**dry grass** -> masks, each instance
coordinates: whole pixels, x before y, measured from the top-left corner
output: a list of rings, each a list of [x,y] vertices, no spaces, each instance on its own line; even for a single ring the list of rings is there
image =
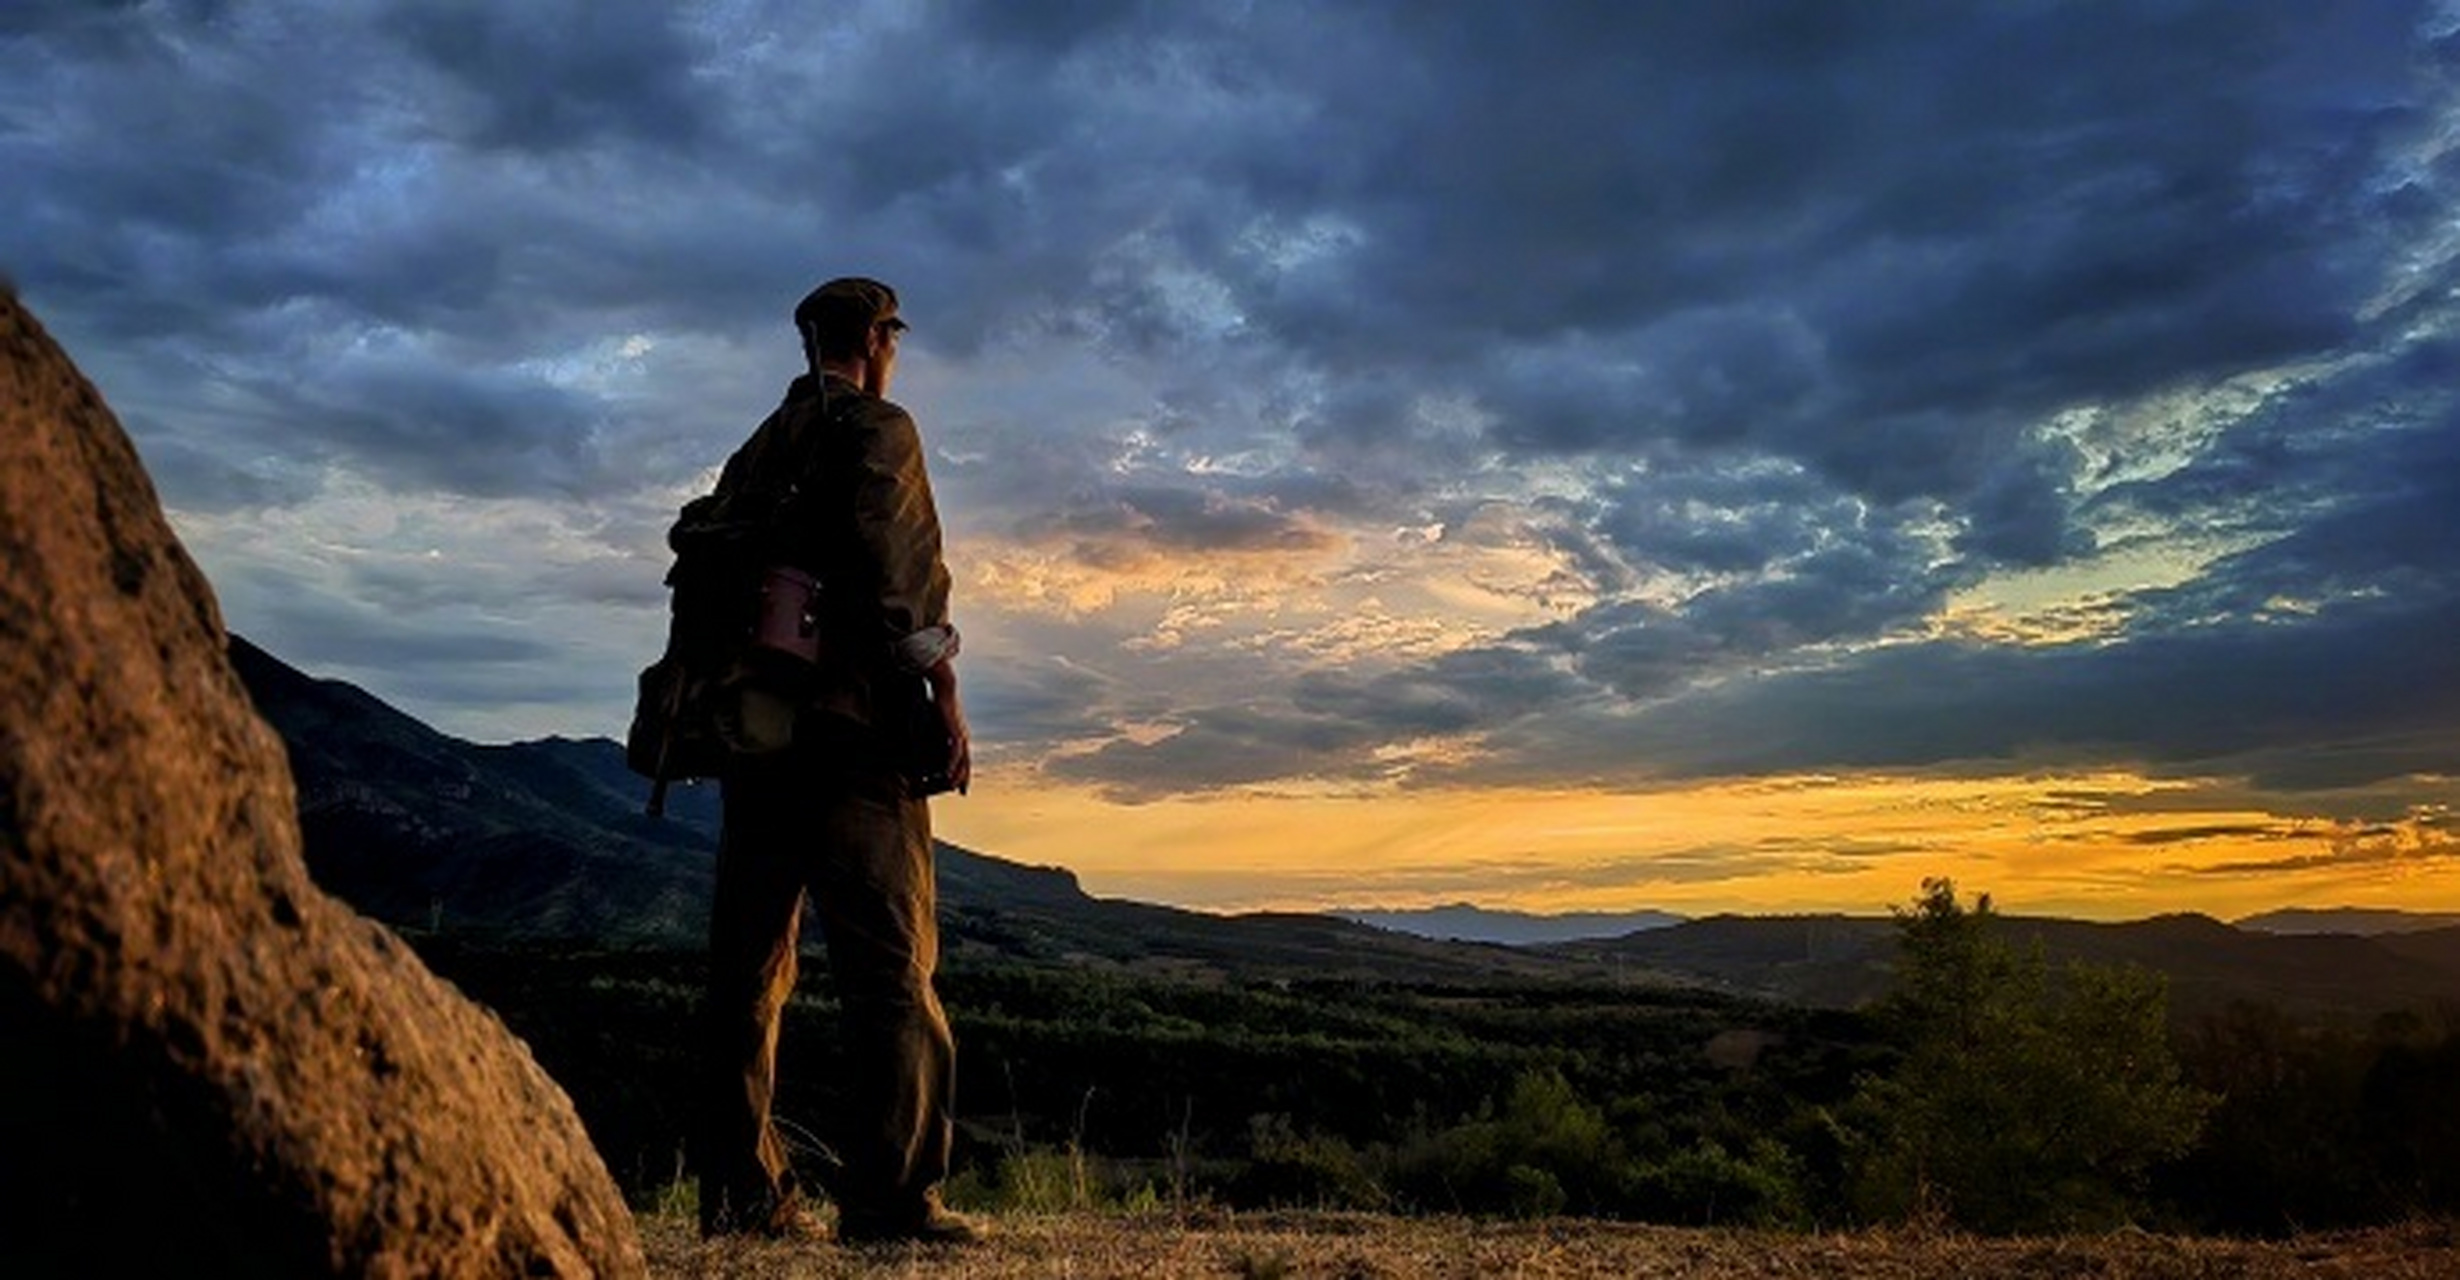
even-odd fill
[[[2460,1230],[2438,1223],[2268,1242],[2181,1238],[2133,1232],[2091,1237],[1996,1239],[1914,1232],[1790,1234],[1565,1221],[1519,1223],[1309,1213],[1002,1216],[993,1242],[970,1248],[802,1246],[698,1240],[689,1219],[665,1213],[641,1219],[653,1274],[660,1277],[797,1278],[923,1276],[984,1280],[1030,1277],[1273,1280],[1427,1277],[1616,1278],[1890,1280],[2005,1276],[2100,1280],[2338,1277],[2353,1280],[2449,1280],[2460,1275]]]

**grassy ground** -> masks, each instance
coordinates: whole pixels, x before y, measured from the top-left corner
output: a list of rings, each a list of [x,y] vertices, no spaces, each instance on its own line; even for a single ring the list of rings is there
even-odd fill
[[[2177,1238],[2138,1233],[2044,1239],[1990,1239],[1923,1233],[1784,1234],[1566,1221],[1523,1223],[1276,1212],[1267,1214],[999,1216],[991,1243],[964,1249],[881,1246],[862,1248],[698,1240],[690,1219],[667,1212],[640,1220],[653,1274],[660,1277],[798,1278],[926,1276],[964,1280],[1227,1277],[1237,1280],[1361,1280],[1412,1277],[1616,1278],[1886,1280],[2008,1276],[2092,1280],[2261,1280],[2272,1277],[2344,1277],[2348,1280],[2446,1280],[2460,1275],[2460,1226],[2434,1224],[2270,1242]]]

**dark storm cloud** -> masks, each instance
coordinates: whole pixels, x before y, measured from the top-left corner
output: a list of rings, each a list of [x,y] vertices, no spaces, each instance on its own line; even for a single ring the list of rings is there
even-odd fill
[[[2004,435],[2016,412],[2213,374],[2324,347],[2344,335],[2387,246],[2366,176],[2381,149],[2417,122],[2400,111],[2414,11],[2385,6],[2319,33],[2306,12],[2280,6],[1992,10],[1959,14],[1813,5],[1584,8],[1580,21],[1534,22],[1503,8],[1392,18],[1386,56],[1319,90],[1334,163],[1314,187],[1360,223],[1366,244],[1342,291],[1287,308],[1264,296],[1249,317],[1349,362],[1433,355],[1484,362],[1509,385],[1510,363],[1542,359],[1568,333],[1631,353],[1628,370],[1592,369],[1549,403],[1510,399],[1500,438],[1525,448],[1603,447],[1668,432],[1707,443],[1738,437],[1807,459],[1883,496],[1957,490],[1988,468],[1991,430]],[[1870,423],[1896,447],[1854,439]]]
[[[2377,828],[2346,833],[2335,840],[2329,852],[2289,856],[2276,859],[2252,859],[2211,864],[2190,869],[2192,874],[2203,876],[2271,875],[2316,869],[2347,868],[2386,863],[2417,863],[2460,856],[2460,840],[2446,831],[2429,830],[2414,838],[2399,829]]]
[[[295,593],[277,597],[258,612],[268,625],[287,634],[328,639],[284,659],[307,670],[321,672],[339,668],[379,674],[388,688],[440,680],[484,682],[500,690],[556,661],[560,649],[548,638],[499,627],[480,629],[437,618],[417,600],[391,597],[379,591],[376,598],[389,608],[380,610],[336,598]],[[225,589],[238,593],[279,591],[279,583],[251,582],[242,574]]]
[[[1044,743],[1098,739],[1112,729],[1105,710],[1117,707],[1120,700],[1118,681],[1057,658],[1012,661],[983,671],[967,680],[966,697],[969,713],[986,724],[1000,725],[1002,740]]]
[[[609,142],[684,147],[700,136],[707,109],[690,82],[700,54],[676,28],[680,11],[663,6],[593,3],[588,0],[528,0],[516,6],[469,0],[443,0],[391,9],[377,24],[451,84],[449,92],[427,100],[425,128],[475,147],[550,153]]]
[[[300,466],[296,460],[256,460],[235,466],[226,447],[213,447],[168,430],[151,430],[142,418],[123,414],[123,420],[133,432],[150,437],[141,455],[150,476],[177,477],[176,488],[166,484],[166,498],[186,509],[214,513],[291,505],[313,497],[322,479],[313,466]]]
[[[466,364],[433,351],[299,353],[297,365],[312,377],[279,376],[270,370],[230,371],[210,401],[154,409],[219,427],[210,449],[193,432],[169,431],[146,447],[149,463],[178,479],[175,501],[195,496],[207,508],[237,505],[251,493],[263,500],[311,496],[319,469],[340,462],[374,470],[395,490],[430,490],[487,497],[584,493],[601,486],[612,469],[595,436],[605,407],[590,397],[501,368]],[[250,470],[234,470],[222,459],[261,458]]]
[[[1388,725],[1405,734],[1444,734],[1491,724],[1534,709],[1558,705],[1580,693],[1584,686],[1546,653],[1533,647],[1492,646],[1453,651],[1406,670],[1361,679],[1337,673],[1318,673],[1297,687],[1297,701],[1321,712]]]
[[[2445,333],[2362,358],[2336,376],[2297,387],[2188,465],[2161,480],[2112,490],[2109,505],[2197,517],[2221,526],[2269,536],[2265,542],[2224,560],[2196,582],[2147,598],[2157,619],[2179,622],[2260,614],[2280,603],[2377,593],[2412,602],[2460,594],[2460,334]]]
[[[1647,709],[1602,735],[1672,776],[1699,776],[1846,767],[1915,768],[1987,761],[2060,764],[2106,761],[2179,771],[2231,771],[2236,760],[2271,757],[2263,784],[2284,789],[2345,786],[2408,773],[2449,773],[2460,759],[2460,647],[2460,596],[2420,603],[2360,603],[2294,621],[2243,622],[2114,643],[2038,650],[1940,642],[1886,648],[1827,669],[1735,683]],[[2338,757],[2317,748],[2372,738],[2394,749]]]
[[[1148,801],[1184,791],[1203,791],[1265,783],[1300,775],[1360,784],[1388,781],[1408,773],[1408,766],[1380,757],[1376,749],[1412,739],[1441,737],[1509,723],[1533,708],[1560,705],[1583,687],[1548,655],[1532,649],[1497,646],[1445,654],[1407,671],[1368,675],[1323,670],[1300,677],[1286,694],[1190,710],[1182,706],[1156,707],[1156,719],[1174,721],[1170,735],[1147,742],[1121,736],[1090,752],[1062,757],[1047,767],[1054,776],[1091,783],[1119,800]]]
[[[1825,3],[1242,6],[965,3],[872,6],[370,3],[13,5],[0,15],[0,260],[63,337],[112,351],[110,388],[176,504],[213,511],[304,502],[337,473],[382,489],[621,508],[714,462],[792,372],[781,317],[811,279],[858,265],[899,283],[930,375],[966,412],[926,421],[955,526],[1111,555],[1321,551],[1341,528],[1447,528],[1499,504],[1525,513],[1596,602],[1558,624],[1382,675],[1288,669],[1250,705],[1169,707],[1177,736],[1072,758],[1062,771],[1127,787],[1214,786],[1307,773],[1376,777],[1378,749],[1424,734],[1484,735],[1496,769],[1659,772],[1933,762],[2045,750],[2167,762],[2393,732],[2401,715],[2360,669],[2401,661],[2428,705],[2452,686],[2414,626],[2450,618],[2455,368],[2443,228],[2460,193],[2460,163],[2441,141],[2459,46],[2414,3],[1912,6]],[[2047,568],[2185,526],[2242,547],[2177,588],[2127,600],[2128,632],[2100,646],[2020,651],[1903,642],[1957,590],[2000,568]],[[2145,479],[2145,438],[2047,431],[2050,417],[2289,366],[2300,381]],[[1053,667],[1001,692],[1021,736],[1084,740],[1131,696]],[[574,372],[590,350],[637,333],[651,340],[635,389]],[[978,389],[1003,359],[1047,370],[1029,396]]]
[[[1701,593],[1682,610],[1623,602],[1526,635],[1516,646],[1467,650],[1366,682],[1322,676],[1299,686],[1308,715],[1196,717],[1193,731],[1149,748],[1126,742],[1072,763],[1069,773],[1118,787],[1231,785],[1296,774],[1371,777],[1374,748],[1429,734],[1478,734],[1483,758],[1437,775],[1490,782],[1580,778],[1605,783],[1819,771],[2131,766],[2159,773],[2242,777],[2261,790],[2301,793],[2460,770],[2460,569],[2449,552],[2460,545],[2460,432],[2449,426],[2388,436],[2377,455],[2382,492],[2280,540],[2223,562],[2194,588],[2146,596],[2146,610],[2192,623],[2112,641],[2029,647],[1943,641],[1904,643],[1839,656],[1810,669],[1770,671],[1824,641],[1876,632],[1935,607],[1937,589],[1868,554],[1846,554],[1855,566]],[[2280,593],[2321,591],[2327,603],[2267,608]]]
[[[1184,717],[1171,735],[1143,745],[1121,738],[1085,754],[1060,757],[1045,767],[1055,777],[1096,783],[1118,800],[1156,799],[1176,792],[1216,790],[1294,776],[1360,779],[1371,775],[1371,767],[1354,752],[1379,740],[1381,726],[1287,705],[1229,706],[1207,707]]]
[[[1351,410],[1316,419],[1312,438],[1411,430],[1404,416],[1356,409],[1362,377],[1466,395],[1494,410],[1493,440],[1520,451],[1623,450],[1662,437],[1794,456],[1876,497],[1979,495],[1986,523],[1971,545],[2028,561],[2065,546],[2049,492],[2003,461],[2025,412],[2320,350],[2344,334],[2405,208],[2362,178],[2406,127],[2414,10],[2368,5],[2323,22],[2286,5],[1999,9],[1955,15],[1821,4],[1219,11],[1100,5],[921,7],[867,31],[782,9],[684,14],[658,7],[447,5],[347,7],[313,23],[268,6],[135,11],[115,56],[91,18],[70,25],[103,53],[45,76],[90,146],[53,134],[35,216],[88,226],[88,269],[152,295],[211,290],[223,307],[329,295],[378,318],[508,336],[559,328],[551,306],[717,316],[707,298],[747,308],[763,256],[728,250],[746,234],[804,236],[768,264],[881,253],[939,307],[940,334],[956,351],[1036,317],[1079,316],[1102,338],[1202,362],[1220,337],[1165,286],[1174,269],[1202,280],[1240,336],[1332,378]],[[352,181],[377,198],[367,161],[392,154],[407,225],[302,226],[314,205]],[[233,242],[313,240],[218,271]],[[159,262],[111,229],[127,218],[157,222]],[[38,294],[74,265],[40,260],[25,269]],[[1307,259],[1310,233],[1343,246]]]
[[[2025,567],[2051,565],[2087,554],[2095,548],[2095,536],[2076,520],[2072,479],[2082,463],[2077,449],[2061,441],[2010,451],[1983,477],[1967,504],[1968,523],[1956,544],[1983,562]]]
[[[1133,486],[1111,494],[1097,504],[1081,505],[1052,514],[1048,520],[1027,522],[1017,532],[1035,539],[1059,538],[1074,539],[1082,554],[1098,560],[1154,552],[1247,552],[1306,551],[1326,546],[1329,536],[1297,515],[1277,509],[1269,500],[1237,497],[1219,490]]]
[[[1603,507],[1589,525],[1630,559],[1685,573],[1750,574],[1812,553],[1833,528],[1854,528],[1873,518],[1867,506],[1790,463],[1763,461],[1722,466],[1645,467],[1602,488]]]
[[[16,205],[0,227],[0,254],[63,333],[142,353],[180,399],[259,399],[252,419],[216,414],[217,444],[238,433],[342,462],[391,484],[469,492],[571,491],[569,455],[612,406],[580,405],[531,361],[659,317],[740,319],[758,277],[776,269],[776,250],[746,254],[743,237],[690,228],[685,212],[736,219],[766,241],[774,209],[730,183],[691,193],[683,150],[706,126],[686,45],[649,6],[290,7],[169,5],[35,21],[0,47],[15,91],[0,95],[0,153],[18,180]],[[431,354],[425,361],[338,359],[354,341],[400,345],[405,337]],[[149,425],[167,435],[199,435],[189,413],[154,413]],[[230,488],[206,474],[194,488],[208,496]],[[507,425],[528,427],[512,448],[501,447]]]
[[[2126,833],[2121,839],[2123,843],[2144,846],[2161,846],[2217,840],[2245,841],[2252,840],[2293,840],[2305,834],[2296,825],[2288,823],[2230,823],[2181,826]]]
[[[1603,603],[1567,621],[1533,631],[1530,638],[1566,652],[1583,674],[1629,698],[1652,699],[1704,678],[1741,673],[1784,660],[1793,651],[1878,635],[1926,615],[1940,603],[1953,578],[1925,565],[1928,549],[1879,513],[1865,511],[1821,522],[1815,546],[1786,561],[1784,571],[1710,586],[1672,604],[1625,600]]]

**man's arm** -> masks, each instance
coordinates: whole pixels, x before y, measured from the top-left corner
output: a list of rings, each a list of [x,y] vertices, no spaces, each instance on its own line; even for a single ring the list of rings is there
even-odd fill
[[[960,641],[949,617],[950,577],[942,557],[942,537],[919,434],[909,414],[881,401],[866,412],[855,489],[856,525],[866,560],[877,569],[876,633],[887,646],[897,669],[928,681],[952,743],[947,773],[961,792],[970,782],[970,736],[959,696],[954,664]]]
[[[958,693],[958,683],[952,657],[942,659],[926,673],[932,690],[935,704],[946,727],[950,742],[950,753],[946,771],[951,785],[962,795],[970,787],[970,730]]]
[[[950,578],[942,558],[942,538],[919,435],[909,415],[892,405],[875,401],[862,415],[854,492],[855,524],[863,558],[876,574],[871,612],[877,642],[889,648],[899,666],[921,675],[955,647],[949,620]]]

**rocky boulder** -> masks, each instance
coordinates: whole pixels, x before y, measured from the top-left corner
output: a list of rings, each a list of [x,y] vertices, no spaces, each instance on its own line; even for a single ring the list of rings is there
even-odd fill
[[[278,739],[257,717],[226,659],[224,631],[210,587],[174,538],[130,442],[93,389],[12,294],[0,289],[0,1253],[10,1274],[640,1275],[645,1268],[630,1215],[565,1096],[500,1022],[431,974],[395,937],[316,890],[303,869],[292,781]]]

